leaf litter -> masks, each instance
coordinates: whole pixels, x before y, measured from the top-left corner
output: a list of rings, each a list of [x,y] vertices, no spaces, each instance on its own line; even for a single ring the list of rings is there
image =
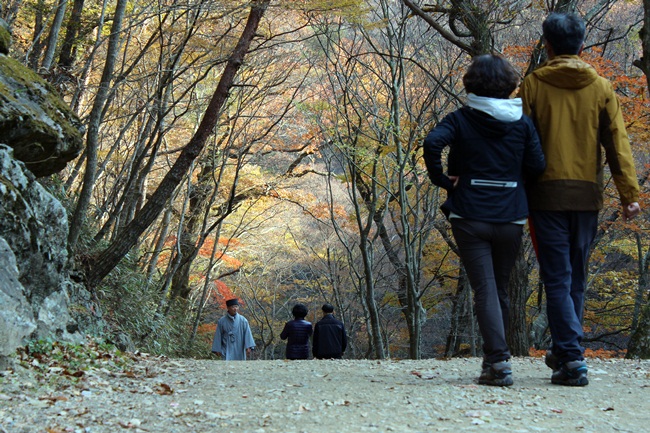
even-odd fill
[[[0,432],[95,433],[120,431],[170,433],[203,431],[272,432],[388,431],[411,432],[480,430],[518,432],[572,430],[595,432],[612,429],[631,432],[644,431],[650,420],[646,405],[650,395],[650,361],[610,360],[589,359],[592,383],[586,388],[565,388],[550,384],[550,372],[540,358],[513,358],[515,385],[508,388],[478,386],[476,380],[481,361],[475,358],[445,360],[405,360],[269,361],[227,362],[212,360],[169,359],[141,353],[123,354],[91,342],[81,355],[62,347],[50,346],[51,355],[26,350],[18,354],[12,368],[0,374]]]

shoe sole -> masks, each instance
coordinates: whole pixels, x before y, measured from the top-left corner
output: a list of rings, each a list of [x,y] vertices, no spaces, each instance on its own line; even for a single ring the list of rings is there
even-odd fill
[[[551,377],[551,382],[554,384],[568,386],[585,386],[589,383],[587,375],[587,367],[581,367],[576,369],[567,371],[561,369],[557,372],[560,377],[553,377],[556,373]]]
[[[566,386],[586,386],[590,383],[589,382],[587,377],[578,377],[580,378],[572,379],[567,379],[563,380],[559,379],[553,379],[550,381],[554,384]]]
[[[512,377],[505,377],[507,378],[497,379],[479,379],[478,383],[482,385],[495,386],[509,386],[513,385],[513,381]]]

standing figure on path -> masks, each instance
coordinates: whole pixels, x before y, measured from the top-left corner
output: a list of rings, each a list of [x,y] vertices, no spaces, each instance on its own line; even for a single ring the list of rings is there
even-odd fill
[[[519,82],[518,74],[506,60],[496,55],[482,55],[474,58],[463,78],[467,99],[466,105],[446,116],[424,139],[424,158],[432,183],[447,190],[447,199],[441,208],[447,216],[474,294],[474,305],[483,342],[483,361],[479,384],[509,387],[513,382],[510,361],[511,354],[506,341],[506,331],[509,321],[508,281],[520,247],[528,210],[524,184],[541,174],[546,166],[534,123],[522,113],[521,99],[509,99]],[[447,175],[442,169],[442,155],[444,147],[449,147]]]
[[[587,368],[581,343],[583,336],[582,324],[589,252],[597,230],[599,210],[603,208],[603,174],[604,162],[608,164],[621,201],[623,220],[633,218],[640,212],[638,183],[633,158],[618,99],[610,82],[579,58],[584,46],[585,25],[582,19],[574,14],[553,13],[547,17],[542,26],[543,39],[549,60],[524,79],[520,91],[524,110],[534,121],[538,131],[547,163],[547,170],[529,189],[528,194],[531,213],[531,228],[546,294],[548,318],[553,347],[547,352],[546,363],[553,371],[551,381],[558,385],[584,386],[588,384]]]
[[[313,332],[312,324],[304,319],[308,313],[307,307],[302,304],[296,304],[292,310],[293,320],[286,322],[283,330],[280,335],[282,340],[288,339],[286,349],[286,358],[292,360],[309,359],[309,339]]]
[[[239,303],[237,299],[226,300],[227,312],[223,317],[219,319],[212,346],[212,353],[222,357],[225,361],[238,360],[246,360],[255,347],[255,343],[247,319],[238,313],[239,307]]]
[[[347,347],[347,335],[343,323],[335,318],[333,314],[335,308],[330,304],[327,303],[322,306],[323,318],[316,323],[313,335],[313,348],[312,350],[314,358],[321,359],[341,359]]]

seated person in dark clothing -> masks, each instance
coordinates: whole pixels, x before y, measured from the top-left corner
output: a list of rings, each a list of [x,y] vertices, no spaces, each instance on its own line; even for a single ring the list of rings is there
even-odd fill
[[[286,358],[292,360],[305,359],[309,359],[309,339],[313,332],[312,325],[309,321],[304,320],[308,312],[307,306],[301,304],[297,304],[293,307],[292,312],[294,319],[286,323],[280,336],[282,340],[288,339],[286,349]]]
[[[330,304],[324,304],[322,310],[324,315],[322,319],[316,323],[313,338],[313,354],[315,358],[322,359],[340,359],[345,351],[347,346],[347,335],[343,323],[335,318],[333,314],[335,308]]]

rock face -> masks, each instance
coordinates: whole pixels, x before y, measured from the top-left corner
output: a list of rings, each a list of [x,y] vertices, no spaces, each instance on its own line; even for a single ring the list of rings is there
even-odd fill
[[[16,264],[15,256],[4,239],[0,237],[0,303],[1,307],[0,312],[0,358],[10,355],[14,349],[22,344],[23,339],[31,334],[37,328],[31,306],[25,297],[24,288],[18,280],[18,270]],[[0,368],[2,363],[0,360]]]
[[[9,29],[5,21],[0,18],[0,54],[8,54],[11,40]],[[0,6],[0,12],[1,10],[1,4]]]
[[[61,203],[44,189],[30,172],[24,169],[24,165],[12,158],[11,151],[7,146],[0,144],[0,236],[4,237],[10,248],[20,261],[18,278],[28,291],[27,298],[40,303],[60,287],[60,272],[65,268],[68,259],[67,250],[67,235],[68,231],[67,214]]]
[[[0,370],[7,362],[7,356],[30,339],[47,339],[76,342],[84,341],[80,331],[101,334],[102,321],[98,317],[89,292],[71,277],[72,272],[67,250],[68,220],[66,211],[62,204],[37,181],[36,177],[52,174],[64,168],[67,162],[76,157],[82,149],[82,127],[78,118],[42,78],[6,55],[9,51],[10,34],[6,24],[0,18],[0,138],[4,144],[0,144]]]
[[[14,157],[25,163],[26,167],[37,177],[47,176],[62,170],[68,162],[79,155],[83,147],[82,134],[83,128],[80,120],[57,94],[50,84],[34,72],[13,59],[5,55],[8,51],[8,31],[0,22],[0,136],[3,142],[14,149]]]
[[[4,323],[0,332],[0,357],[12,352],[23,343],[25,338],[53,338],[71,341],[81,340],[76,321],[69,314],[70,294],[76,297],[84,291],[70,280],[68,269],[67,238],[68,229],[66,212],[62,205],[37,182],[33,174],[25,168],[24,164],[12,158],[12,149],[0,143],[0,300],[0,323]]]

